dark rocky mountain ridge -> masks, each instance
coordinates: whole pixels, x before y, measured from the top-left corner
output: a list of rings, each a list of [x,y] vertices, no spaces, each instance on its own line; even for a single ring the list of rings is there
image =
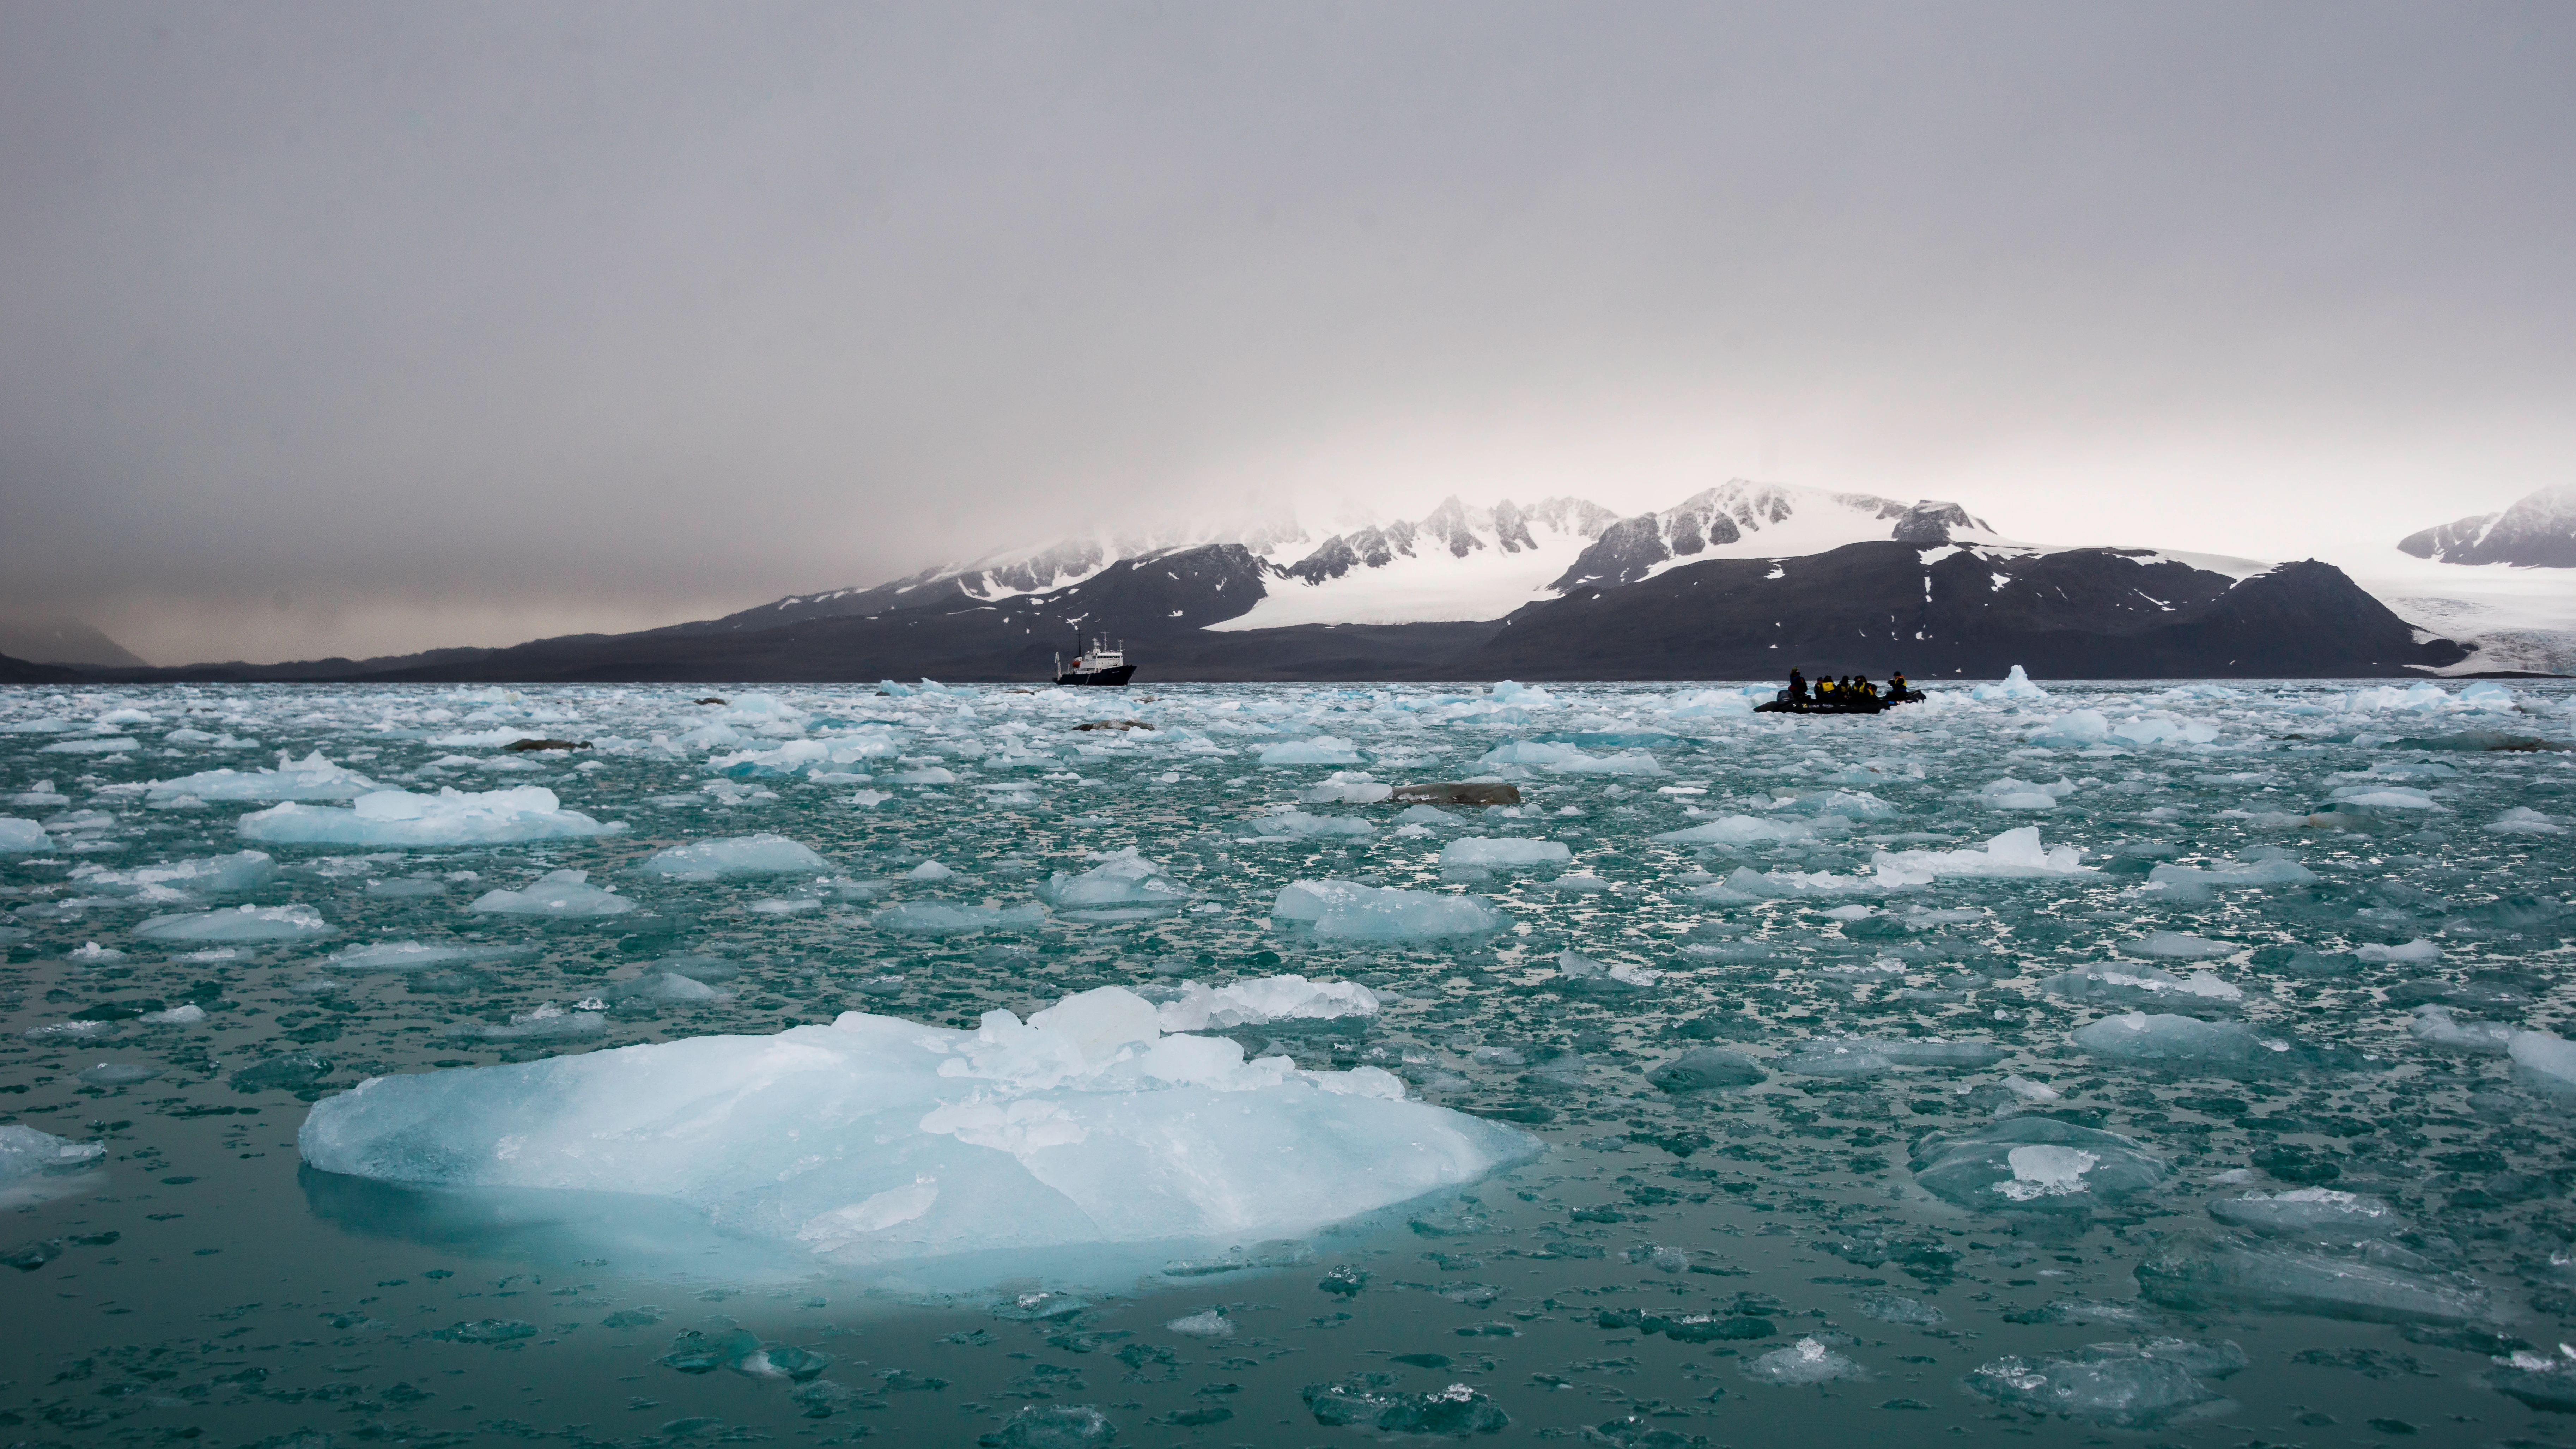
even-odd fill
[[[1606,584],[1518,609],[1502,621],[1210,631],[1204,627],[1248,613],[1278,574],[1242,544],[1204,545],[1125,559],[1071,587],[986,601],[957,588],[881,596],[878,612],[548,639],[504,649],[453,650],[378,660],[82,672],[78,678],[137,680],[829,682],[888,678],[1034,682],[1096,632],[1125,641],[1145,683],[1197,680],[1758,679],[1782,676],[1793,663],[1815,674],[1906,672],[1920,679],[1997,676],[2017,662],[2050,677],[2365,677],[2405,675],[2457,663],[2469,652],[2450,640],[2427,640],[2328,564],[2292,563],[2242,581],[2138,550],[2084,549],[2045,553],[2001,547],[1927,546],[1885,540],[1790,559],[1716,559],[1681,565],[1635,584]]]

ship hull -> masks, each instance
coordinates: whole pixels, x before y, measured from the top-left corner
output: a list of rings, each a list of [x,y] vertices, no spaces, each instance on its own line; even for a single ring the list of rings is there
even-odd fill
[[[1124,665],[1109,669],[1076,671],[1058,674],[1055,682],[1061,686],[1123,686],[1129,683],[1136,666]]]

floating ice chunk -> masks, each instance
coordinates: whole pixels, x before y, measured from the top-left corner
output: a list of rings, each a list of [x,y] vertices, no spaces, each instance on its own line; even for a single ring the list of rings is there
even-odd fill
[[[2072,847],[2044,848],[2037,826],[2026,826],[1992,837],[1982,849],[1882,851],[1874,855],[1875,884],[1890,890],[1928,883],[1937,878],[1963,876],[2019,877],[2092,874],[2095,868],[2080,865],[2082,852]]]
[[[1980,1366],[1967,1377],[1968,1389],[2007,1408],[2056,1414],[2120,1428],[2153,1428],[2219,1397],[2179,1362],[2133,1355],[2090,1359],[2050,1359],[2034,1362],[2010,1356]]]
[[[1298,881],[1280,889],[1273,906],[1273,923],[1304,926],[1329,939],[1412,940],[1487,933],[1505,928],[1510,922],[1483,897],[1369,886],[1345,880]]]
[[[1374,1017],[1380,1010],[1379,998],[1365,986],[1355,982],[1317,982],[1292,974],[1241,981],[1213,989],[1200,982],[1185,982],[1178,997],[1154,1008],[1160,1030],[1176,1033],[1220,1030],[1282,1022]]]
[[[2487,1320],[2493,1314],[2487,1289],[2464,1276],[2424,1274],[2380,1262],[2364,1252],[2333,1253],[2257,1245],[2235,1239],[2204,1240],[2169,1239],[2134,1270],[2143,1296],[2165,1307],[2194,1312],[2222,1309],[2308,1314],[2331,1318],[2390,1323],[2429,1322],[2463,1324]]]
[[[1209,1339],[1232,1337],[1236,1331],[1235,1324],[1218,1309],[1209,1309],[1198,1314],[1172,1320],[1164,1325],[1167,1331],[1190,1337]]]
[[[2397,945],[2369,944],[2358,947],[2354,954],[2359,961],[2366,963],[2427,963],[2439,960],[2442,955],[2440,947],[2426,937]]]
[[[1560,953],[1557,960],[1560,985],[1598,992],[1622,993],[1644,990],[1653,986],[1665,973],[1627,963],[1603,963],[1569,950]]]
[[[1671,773],[1651,754],[1642,750],[1630,750],[1607,756],[1590,755],[1578,749],[1570,749],[1566,754],[1544,766],[1550,773],[1623,776],[1657,776]]]
[[[2256,1193],[2211,1200],[2208,1210],[2213,1218],[2226,1225],[2271,1237],[2306,1237],[2345,1242],[2392,1236],[2407,1230],[2407,1225],[2383,1199],[2323,1187],[2306,1187],[2274,1194]]]
[[[375,1079],[315,1107],[299,1138],[305,1159],[318,1169],[424,1186],[577,1189],[670,1197],[706,1213],[718,1229],[771,1239],[848,1267],[968,1252],[1110,1243],[1284,1238],[1475,1178],[1535,1153],[1537,1143],[1509,1127],[1403,1099],[1400,1084],[1381,1071],[1302,1072],[1278,1056],[1247,1063],[1230,1040],[1160,1033],[1153,1006],[1117,988],[1101,988],[1023,1021],[997,1010],[972,1034],[862,1012],[764,1037],[713,1036],[515,1065]]]
[[[2052,747],[2079,747],[2105,741],[2111,733],[2110,723],[2102,712],[2088,708],[2074,710],[2048,721],[2029,732],[2025,737],[2031,744]]]
[[[1660,1090],[1676,1094],[1755,1084],[1767,1079],[1767,1072],[1751,1059],[1737,1052],[1718,1047],[1697,1047],[1647,1072],[1647,1080]]]
[[[830,863],[811,849],[787,837],[772,833],[759,833],[747,836],[710,839],[660,849],[629,868],[632,873],[695,880],[786,874],[821,875],[830,873]]]
[[[23,1039],[37,1042],[98,1040],[116,1035],[118,1023],[111,1021],[74,1019],[33,1027],[21,1033]]]
[[[2181,1015],[2130,1013],[2101,1019],[2069,1035],[2070,1044],[2096,1056],[2162,1066],[2255,1069],[2290,1069],[2307,1063],[2288,1040],[2268,1038],[2239,1023],[2205,1021]]]
[[[2294,861],[2276,859],[2206,869],[2163,863],[2151,867],[2149,883],[2164,889],[2176,899],[2206,900],[2211,890],[2260,888],[2314,883],[2318,878],[2314,872]]]
[[[2154,967],[2102,963],[2088,965],[2045,979],[2040,986],[2049,994],[2066,999],[2125,1006],[2155,1005],[2178,1011],[2233,1010],[2244,1001],[2243,990],[2206,972],[2196,972],[2186,979]]]
[[[1514,837],[1469,836],[1450,841],[1442,850],[1439,859],[1442,867],[1524,868],[1567,863],[1571,858],[1571,848],[1562,842]]]
[[[2022,665],[2012,666],[2007,677],[1998,683],[1982,684],[1971,689],[1971,697],[1981,702],[1999,700],[2030,700],[2047,698],[2049,693],[2029,680]]]
[[[731,961],[715,957],[684,955],[663,958],[651,964],[663,972],[679,974],[703,982],[720,982],[734,979],[742,973],[742,966]]]
[[[2109,738],[2120,743],[2141,746],[2159,744],[2206,744],[2215,742],[2220,734],[2218,727],[2202,720],[2184,718],[2165,712],[2130,718],[2111,728]]]
[[[1508,1415],[1479,1390],[1460,1382],[1426,1394],[1395,1389],[1393,1376],[1370,1371],[1338,1383],[1306,1384],[1299,1394],[1318,1424],[1328,1427],[1359,1426],[1391,1434],[1457,1436],[1498,1433],[1511,1423]]]
[[[1811,793],[1786,800],[1775,801],[1771,808],[1813,815],[1822,825],[1826,816],[1840,816],[1845,821],[1889,818],[1903,813],[1899,807],[1867,791],[1833,790]]]
[[[1970,1209],[2077,1210],[2118,1201],[2156,1185],[2166,1176],[2166,1165],[2127,1137],[2042,1116],[2012,1116],[1963,1135],[1934,1134],[1916,1144],[1910,1166],[1921,1186],[1939,1197]]]
[[[2447,807],[2440,804],[2426,791],[2412,787],[2383,785],[2340,786],[2331,792],[2330,799],[2341,804],[2377,810],[2421,810],[2447,813]]]
[[[317,750],[297,762],[281,751],[278,768],[242,771],[225,768],[147,784],[147,796],[156,803],[188,795],[207,802],[346,801],[379,788],[371,778],[333,763]]]
[[[1046,908],[1034,902],[1006,909],[932,901],[904,902],[879,911],[870,920],[875,929],[902,934],[941,936],[995,930],[1023,931],[1041,928],[1046,922]]]
[[[2576,1093],[2576,1043],[2552,1033],[2527,1031],[2515,1034],[2508,1042],[2508,1054],[2527,1078],[2550,1090],[2563,1093]]]
[[[357,973],[405,973],[442,966],[497,960],[520,954],[519,948],[434,944],[413,940],[354,946],[335,953],[318,964],[327,969]]]
[[[0,854],[41,852],[49,848],[49,838],[41,825],[34,821],[17,818],[0,817]]]
[[[309,905],[293,904],[276,907],[244,905],[234,909],[152,917],[135,928],[136,936],[163,941],[222,942],[313,939],[332,935],[336,931]]]
[[[2205,959],[2232,954],[2239,947],[2189,934],[2159,930],[2121,947],[2129,954],[2162,959]]]
[[[2053,784],[2034,784],[2010,776],[1990,782],[1979,790],[1979,800],[1990,808],[2020,810],[2053,810],[2063,796],[2073,792],[2076,787],[2072,782],[2063,778]]]
[[[624,822],[602,823],[582,813],[562,809],[556,793],[539,785],[469,794],[447,786],[434,797],[387,789],[359,796],[348,809],[288,803],[243,816],[237,827],[243,837],[273,843],[408,847],[498,843],[601,836],[626,831]]]
[[[1364,772],[1335,771],[1323,781],[1300,792],[1299,799],[1307,803],[1377,803],[1391,799],[1393,785],[1373,780]]]
[[[1347,765],[1359,763],[1360,758],[1351,741],[1330,735],[1318,735],[1310,738],[1284,741],[1267,747],[1259,753],[1258,763],[1267,766]]]
[[[1685,829],[1653,835],[1652,840],[1665,843],[1693,845],[1710,844],[1746,845],[1811,839],[1815,835],[1813,827],[1795,820],[1762,819],[1741,815],[1731,815]]]
[[[629,982],[621,992],[621,999],[680,1003],[731,1000],[734,993],[675,972],[664,971],[646,974]]]
[[[605,1031],[605,1017],[595,1011],[569,1010],[551,1003],[544,1003],[531,1012],[512,1015],[508,1024],[459,1023],[447,1028],[448,1037],[496,1040],[533,1039],[565,1039],[599,1035]]]
[[[1744,1361],[1742,1371],[1750,1378],[1781,1386],[1809,1386],[1838,1380],[1866,1378],[1868,1373],[1858,1364],[1813,1336],[1800,1338],[1795,1344]]]
[[[140,748],[141,741],[130,736],[110,735],[65,740],[41,747],[39,753],[106,754],[129,752]]]
[[[927,766],[893,772],[881,777],[889,783],[920,786],[957,783],[959,776],[954,772],[942,766]]]
[[[144,896],[150,899],[169,899],[180,896],[240,894],[255,891],[273,882],[279,875],[273,858],[260,851],[242,851],[226,855],[116,872],[93,866],[75,867],[71,879],[84,892],[118,896]]]
[[[14,1186],[42,1176],[77,1171],[104,1160],[107,1147],[96,1143],[77,1143],[19,1124],[0,1125],[0,1187]]]
[[[2026,1101],[2054,1101],[2062,1098],[2062,1093],[2052,1086],[2011,1073],[1999,1084],[2014,1096]]]
[[[2426,1004],[2417,1008],[2408,1027],[2410,1035],[2419,1042],[2437,1049],[2495,1055],[2506,1054],[2520,1029],[2507,1024],[2475,1019],[2457,1019],[2447,1008],[2437,1004]]]
[[[2529,807],[2514,807],[2504,812],[2498,819],[2484,827],[2488,832],[2514,834],[2565,834],[2566,827],[2554,822],[2550,817]]]
[[[1245,832],[1254,839],[1308,839],[1320,837],[1357,837],[1375,834],[1375,825],[1357,817],[1316,815],[1301,811],[1287,811],[1278,814],[1262,816],[1245,824]]]
[[[520,890],[498,889],[487,892],[468,905],[467,910],[478,913],[544,916],[572,918],[618,915],[634,910],[636,903],[615,894],[614,889],[589,886],[587,871],[564,869],[545,873]]]
[[[1114,852],[1097,852],[1088,857],[1101,863],[1077,876],[1057,871],[1035,891],[1042,901],[1076,919],[1102,921],[1152,918],[1179,909],[1195,894],[1172,877],[1162,865],[1144,857],[1131,845]]]
[[[87,1085],[105,1087],[134,1085],[159,1078],[165,1073],[159,1068],[131,1064],[102,1062],[77,1074],[79,1080]]]

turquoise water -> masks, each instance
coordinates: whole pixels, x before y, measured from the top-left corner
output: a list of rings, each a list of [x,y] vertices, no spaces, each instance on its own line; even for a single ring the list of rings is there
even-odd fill
[[[0,860],[7,953],[0,1107],[9,1122],[104,1151],[9,1184],[8,1437],[33,1441],[851,1438],[1077,1444],[1086,1406],[1130,1444],[1331,1444],[1414,1428],[1629,1444],[1767,1444],[1793,1432],[2078,1442],[2465,1443],[2565,1437],[2558,1343],[2576,1306],[2565,1081],[2550,1048],[2565,1013],[2576,755],[2489,745],[2570,739],[2566,686],[2044,684],[1858,719],[1754,716],[1736,689],[1171,687],[1122,690],[175,688],[0,695],[0,813],[43,832]],[[310,1106],[373,1076],[468,1069],[689,1037],[766,1035],[861,1010],[958,1030],[1106,985],[1169,1001],[1183,988],[1286,975],[1366,986],[1376,1010],[1228,1028],[1249,1056],[1401,1077],[1408,1097],[1520,1127],[1546,1151],[1461,1189],[1263,1244],[1180,1243],[853,1268],[649,1195],[429,1191],[304,1167],[296,1136]],[[476,829],[567,830],[564,812],[623,830],[539,840],[299,845],[268,801],[150,784],[276,767],[283,751],[334,811],[365,790],[550,790],[557,801]],[[1273,918],[1283,887],[1329,879],[1484,900],[1496,929],[1410,940],[1333,936]],[[657,849],[759,833],[811,848],[825,870],[726,880],[631,874]],[[1133,910],[1046,906],[1040,887],[1132,846],[1183,894]],[[632,904],[614,915],[526,917],[471,909],[564,869]],[[1481,777],[1517,784],[1524,807],[1405,813],[1372,785]],[[287,937],[183,940],[166,921],[248,904]],[[337,969],[342,952],[406,940],[467,951],[407,973]],[[1562,844],[1527,865],[1474,865],[1476,836]],[[1749,1084],[1658,1070],[1712,1048],[1751,1063]],[[698,958],[708,993],[642,995],[674,958]],[[233,878],[151,872],[252,851]],[[516,733],[587,742],[580,751],[503,752]],[[919,935],[927,905],[950,906],[970,929]]]

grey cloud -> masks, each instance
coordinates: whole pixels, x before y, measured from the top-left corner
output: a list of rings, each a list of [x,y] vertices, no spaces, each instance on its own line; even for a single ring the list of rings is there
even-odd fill
[[[2476,432],[2483,441],[2387,520],[2390,537],[2565,477],[2575,183],[2562,154],[2576,111],[2576,13],[2559,6],[1109,5],[195,7],[21,4],[0,18],[0,608],[85,615],[158,658],[357,652],[651,623],[895,572],[1112,513],[1280,488],[1397,487],[1368,456],[1484,456],[1496,437],[1572,439],[1535,483],[1641,505],[1611,449],[1590,476],[1571,458],[1642,419],[1703,436],[1714,475],[1756,470],[1729,442],[1780,436],[1795,480],[1899,493],[2035,439],[2210,436],[2275,454],[2383,437],[2415,457]],[[2250,481],[2221,475],[2176,484],[2221,511]],[[2478,475],[2503,433],[2529,477]]]

